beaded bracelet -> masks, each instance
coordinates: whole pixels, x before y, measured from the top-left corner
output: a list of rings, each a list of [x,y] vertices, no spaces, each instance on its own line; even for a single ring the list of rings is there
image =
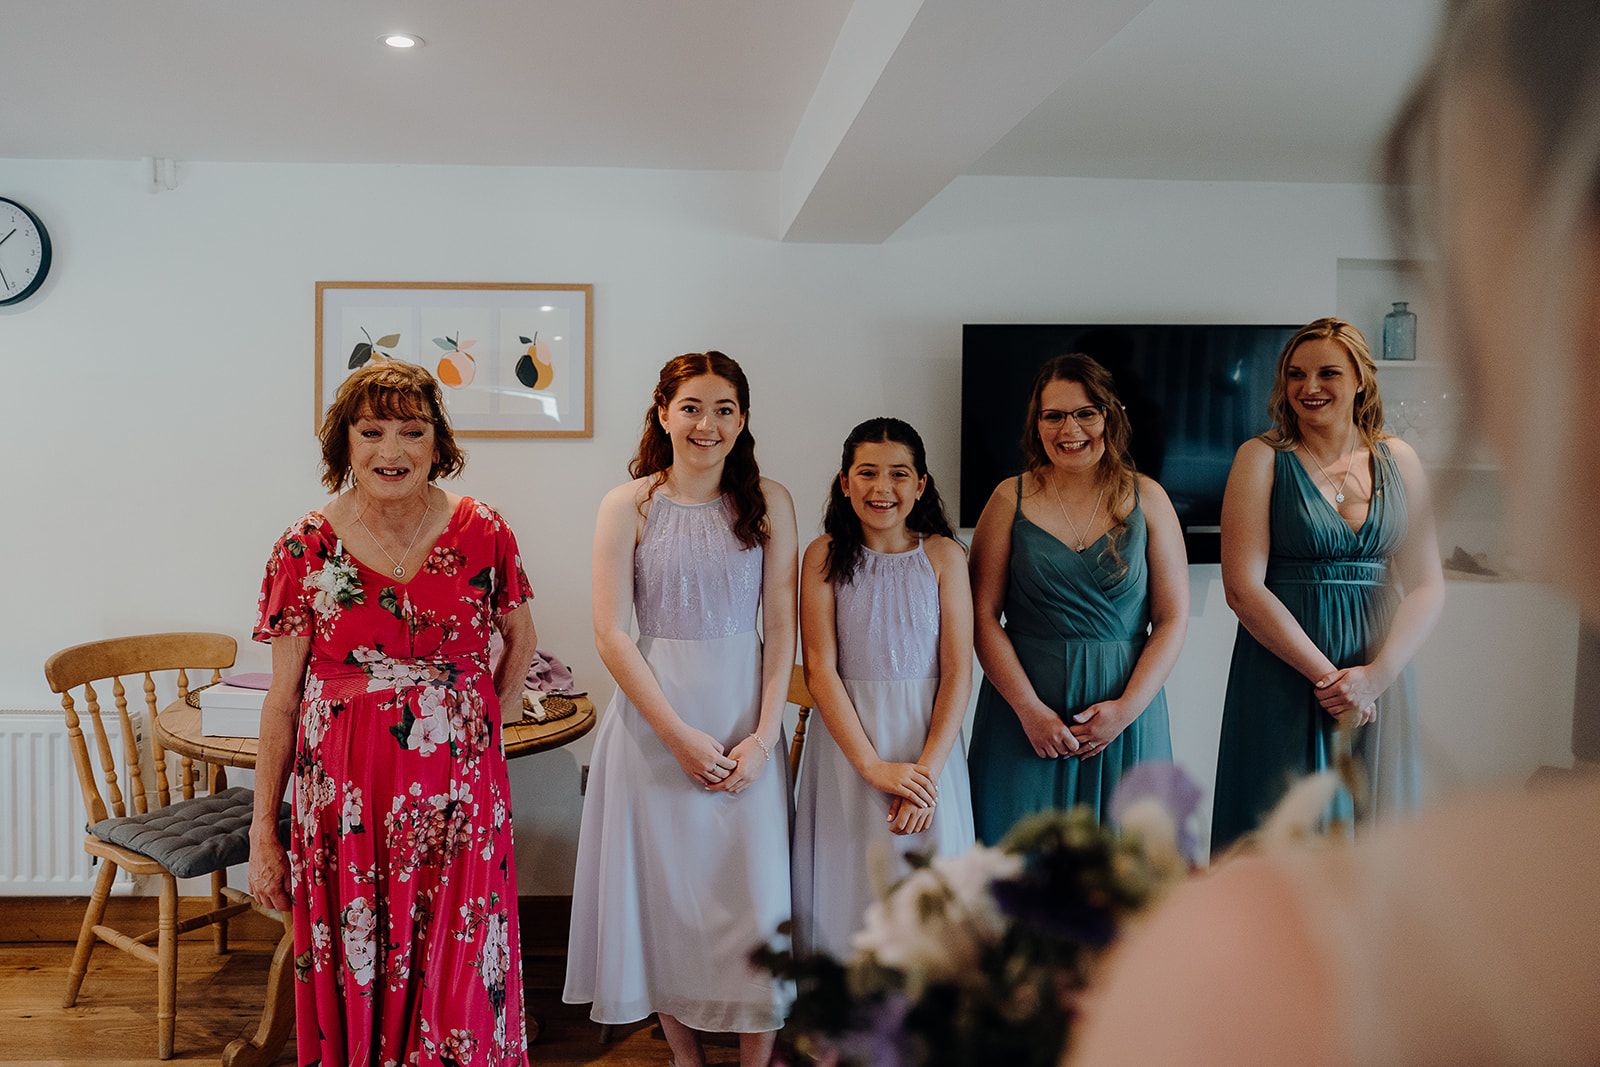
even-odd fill
[[[772,753],[769,745],[756,733],[753,733],[748,736],[754,740],[763,752],[765,757],[764,762],[770,762]]]

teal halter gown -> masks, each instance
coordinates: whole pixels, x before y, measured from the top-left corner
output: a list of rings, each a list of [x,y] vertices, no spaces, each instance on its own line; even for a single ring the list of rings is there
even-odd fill
[[[1399,550],[1408,525],[1404,484],[1388,447],[1380,441],[1373,451],[1374,494],[1366,521],[1355,531],[1335,510],[1291,451],[1277,451],[1270,505],[1270,552],[1264,584],[1283,602],[1314,644],[1339,668],[1370,662],[1385,638],[1400,596],[1388,576],[1389,559]],[[1211,841],[1213,855],[1258,826],[1295,780],[1328,768],[1333,758],[1336,720],[1318,705],[1312,683],[1266,649],[1241,624],[1237,632],[1222,716]],[[1367,811],[1379,815],[1416,809],[1422,797],[1415,672],[1410,665],[1378,700],[1376,721],[1358,730],[1353,748],[1366,773]],[[1349,797],[1342,797],[1331,814],[1346,819],[1350,812]]]
[[[1019,478],[1017,509],[1013,521],[1003,626],[1038,697],[1065,720],[1097,702],[1120,696],[1143,648],[1149,629],[1147,527],[1137,499],[1120,535],[1118,551],[1126,569],[1121,571],[1107,550],[1109,533],[1079,553],[1024,517],[1021,511]],[[1088,805],[1102,821],[1109,820],[1109,804],[1119,780],[1141,760],[1171,760],[1168,710],[1163,690],[1099,756],[1046,759],[1036,755],[1013,709],[986,678],[979,691],[968,758],[977,838],[995,845],[1020,818],[1041,810]]]

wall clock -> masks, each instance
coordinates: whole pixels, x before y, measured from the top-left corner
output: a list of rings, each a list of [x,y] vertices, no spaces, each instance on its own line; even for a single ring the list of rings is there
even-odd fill
[[[0,196],[0,306],[17,304],[34,294],[43,283],[50,269],[52,255],[51,242],[45,226],[33,212],[15,201]]]

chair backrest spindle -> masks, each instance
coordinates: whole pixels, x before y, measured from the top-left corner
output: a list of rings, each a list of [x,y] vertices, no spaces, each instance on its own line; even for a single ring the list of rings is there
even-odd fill
[[[220,680],[220,671],[233,665],[237,650],[236,640],[224,634],[193,632],[144,635],[85,643],[57,652],[46,661],[44,671],[51,689],[61,697],[73,763],[90,823],[128,814],[116,768],[116,759],[106,729],[94,683],[111,680],[134,811],[142,814],[151,808],[143,768],[141,735],[152,745],[155,798],[162,807],[171,802],[171,787],[166,768],[166,754],[155,740],[154,722],[159,710],[153,671],[175,671],[179,699],[189,696],[188,669],[208,668],[212,681]],[[129,711],[122,676],[142,673],[148,722],[138,730]],[[92,725],[100,773],[98,777],[72,690],[82,686],[84,709]],[[183,796],[194,796],[194,761],[183,759]]]
[[[167,772],[166,752],[152,729],[151,733],[158,806],[163,807],[171,803],[170,787]],[[159,710],[157,705],[156,688],[153,675],[150,671],[143,672],[145,698],[147,713],[147,722],[154,723]]]
[[[120,676],[113,676],[113,692],[121,730],[123,752],[128,771],[132,802],[135,813],[144,815],[149,809],[149,799],[145,789],[138,740],[128,709],[125,689]]]

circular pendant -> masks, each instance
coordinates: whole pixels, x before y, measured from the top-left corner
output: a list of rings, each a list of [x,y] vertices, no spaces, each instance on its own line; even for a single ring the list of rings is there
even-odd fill
[[[1342,504],[1345,500],[1345,496],[1343,492],[1335,494],[1335,501]]]
[[[400,578],[404,576],[405,570],[403,566],[396,565],[393,571],[394,577]]]

